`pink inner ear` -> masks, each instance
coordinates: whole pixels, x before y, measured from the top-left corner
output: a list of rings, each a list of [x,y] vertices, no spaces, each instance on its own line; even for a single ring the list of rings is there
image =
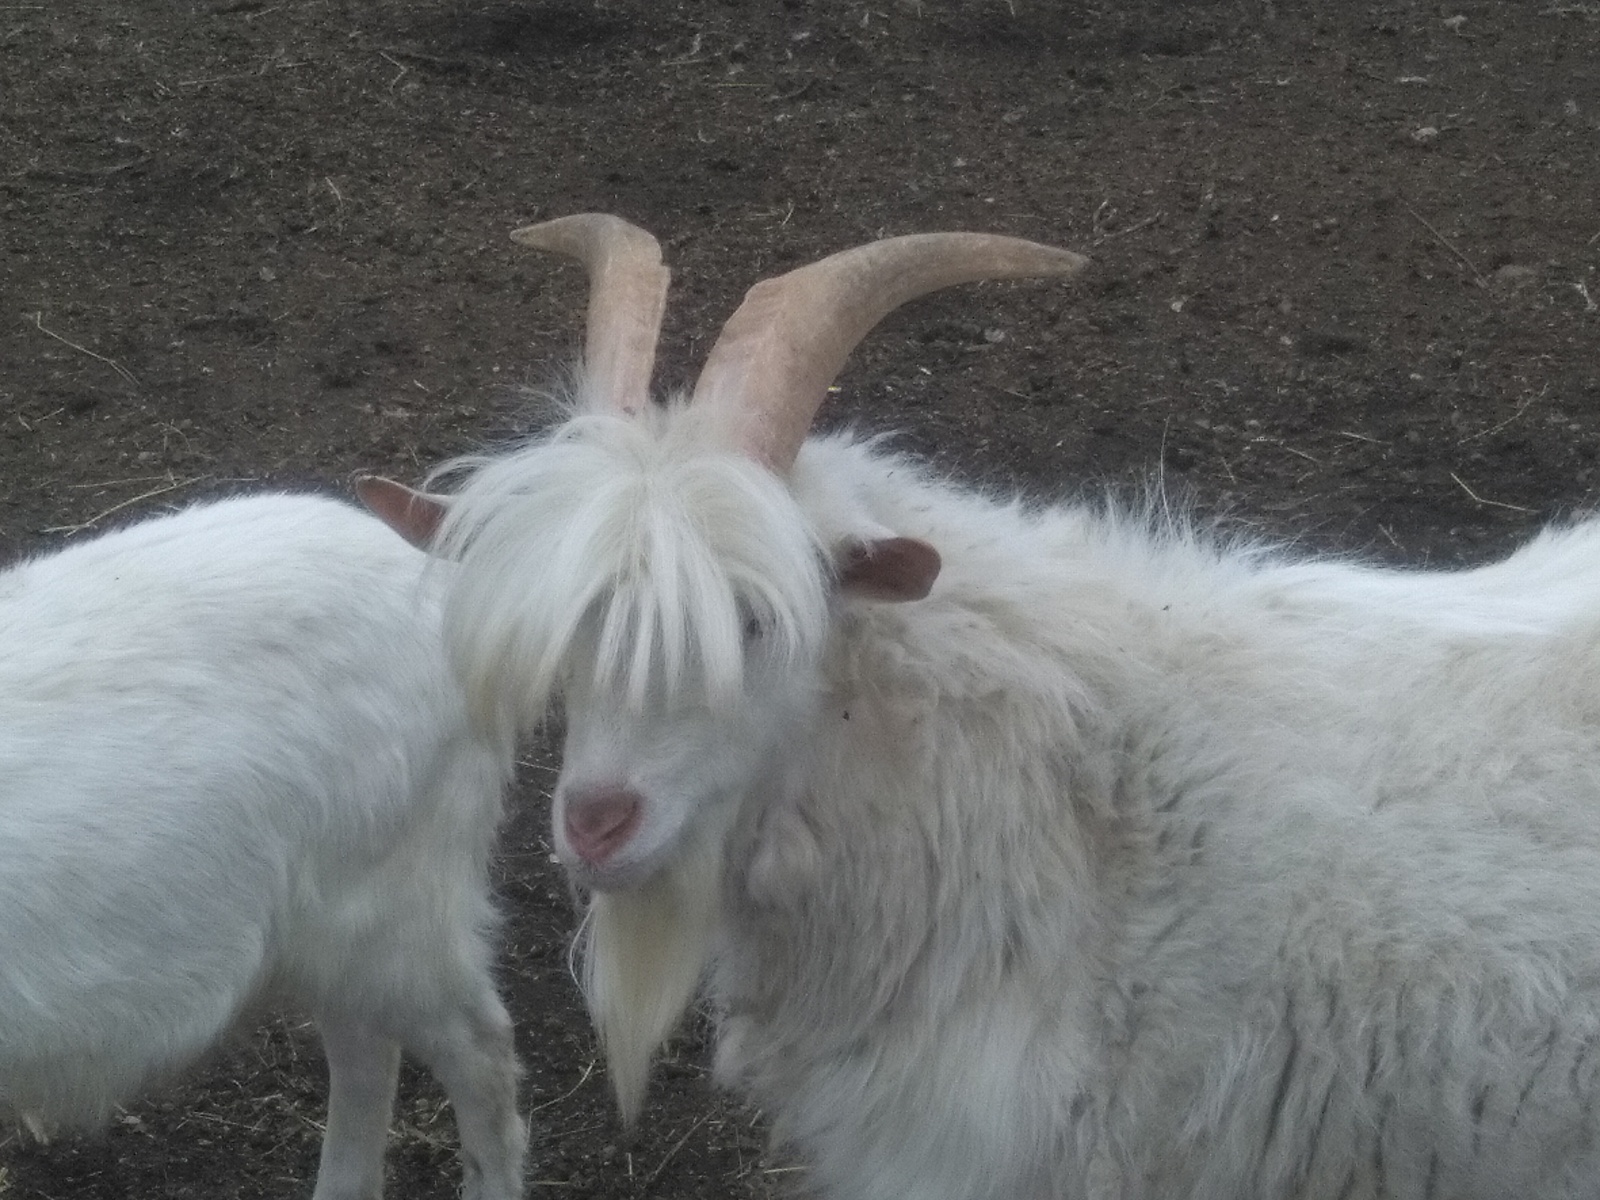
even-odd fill
[[[919,539],[904,537],[889,537],[851,544],[846,550],[838,572],[841,589],[850,595],[890,602],[905,602],[923,599],[928,595],[941,569],[940,555],[932,545]]]
[[[421,549],[428,550],[446,514],[447,503],[444,497],[431,495],[382,477],[367,476],[355,480],[354,491],[365,506],[407,541]]]

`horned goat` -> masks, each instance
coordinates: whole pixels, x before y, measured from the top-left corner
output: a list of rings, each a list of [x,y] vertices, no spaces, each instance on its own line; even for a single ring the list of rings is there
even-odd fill
[[[511,1025],[490,974],[492,911],[486,872],[511,756],[472,728],[439,636],[438,572],[424,572],[427,559],[366,513],[330,499],[275,494],[200,505],[26,562],[0,574],[0,1108],[38,1128],[103,1124],[113,1107],[211,1047],[255,998],[274,999],[314,1014],[329,1064],[330,1100],[315,1200],[373,1200],[382,1193],[383,1153],[402,1047],[426,1064],[445,1089],[457,1114],[469,1198],[520,1198],[525,1128],[517,1112]]]
[[[644,395],[666,276],[652,239],[612,218],[579,217],[518,232],[519,240],[585,257],[594,280],[588,380],[571,417],[523,448],[474,463],[454,496],[370,489],[401,526],[407,511],[461,565],[447,603],[446,636],[481,721],[528,724],[558,700],[567,726],[554,814],[557,853],[593,898],[585,929],[586,987],[625,1114],[638,1110],[649,1058],[707,972],[719,1019],[718,1073],[757,1101],[835,1200],[1562,1198],[1600,1196],[1600,523],[1547,532],[1502,563],[1458,572],[1409,572],[1303,558],[1104,508],[995,499],[952,484],[874,440],[806,432],[849,348],[895,304],[962,279],[1075,272],[1077,256],[1000,237],[929,235],[875,242],[759,284],[721,333],[690,400],[652,408]]]

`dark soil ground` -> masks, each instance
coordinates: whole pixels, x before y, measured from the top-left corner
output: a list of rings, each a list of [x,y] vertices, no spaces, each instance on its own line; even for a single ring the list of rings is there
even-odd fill
[[[753,280],[878,235],[962,226],[1010,232],[1085,250],[1097,263],[1085,282],[968,289],[917,303],[889,320],[853,360],[830,418],[891,430],[970,479],[1047,494],[1139,484],[1155,473],[1198,504],[1310,546],[1412,564],[1480,561],[1550,519],[1590,507],[1600,487],[1600,6],[1585,0],[1322,0],[857,0],[536,2],[284,0],[0,0],[0,549],[25,554],[191,498],[265,484],[340,488],[361,468],[418,480],[429,465],[527,427],[521,385],[556,380],[580,336],[581,276],[507,242],[516,224],[578,210],[616,210],[657,232],[678,275],[661,370],[666,385],[686,383],[721,319]],[[564,962],[573,910],[543,841],[548,754],[535,746],[504,845],[499,885],[510,917],[504,979],[518,1022],[535,1128],[530,1195],[767,1197],[792,1190],[804,1175],[767,1151],[758,1119],[710,1089],[700,1036],[673,1051],[639,1133],[620,1131]],[[248,1032],[179,1085],[125,1111],[103,1138],[40,1145],[0,1132],[0,1198],[12,1200],[308,1196],[320,1130],[323,1068],[310,1030],[291,1018]],[[391,1194],[417,1200],[455,1195],[452,1122],[431,1082],[408,1078],[391,1149]]]

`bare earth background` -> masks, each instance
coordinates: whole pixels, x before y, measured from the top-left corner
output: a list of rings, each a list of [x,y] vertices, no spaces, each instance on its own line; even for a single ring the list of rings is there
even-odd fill
[[[1199,504],[1308,545],[1412,564],[1480,561],[1546,520],[1588,508],[1600,486],[1600,5],[1588,0],[1192,0],[550,1],[0,0],[0,552],[9,558],[193,498],[264,485],[340,489],[359,468],[415,479],[444,457],[513,435],[535,419],[518,385],[554,382],[577,344],[584,285],[575,269],[514,249],[505,234],[518,223],[590,208],[621,212],[660,235],[679,280],[664,342],[663,382],[685,385],[722,319],[754,279],[879,235],[962,226],[1011,232],[1088,251],[1097,265],[1085,282],[968,289],[915,304],[889,320],[852,361],[828,418],[891,430],[970,480],[1047,495],[1138,484],[1155,473]],[[701,1030],[672,1052],[639,1133],[620,1131],[564,963],[573,910],[543,840],[549,753],[533,745],[499,869],[508,922],[505,967],[535,1118],[530,1195],[768,1198],[803,1186],[803,1175],[766,1150],[759,1121],[710,1089]],[[274,1020],[116,1121],[105,1137],[40,1146],[0,1131],[0,1197],[10,1200],[308,1196],[324,1086],[316,1041],[298,1020]],[[454,1196],[453,1125],[431,1083],[408,1077],[392,1144],[391,1195],[417,1200]]]

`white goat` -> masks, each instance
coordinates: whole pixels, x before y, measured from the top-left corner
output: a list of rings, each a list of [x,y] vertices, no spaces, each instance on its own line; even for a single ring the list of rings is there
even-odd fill
[[[428,560],[371,517],[334,500],[264,495],[194,507],[19,565],[0,575],[0,1108],[37,1125],[95,1126],[121,1101],[210,1048],[256,997],[279,999],[314,1013],[329,1061],[330,1105],[315,1200],[371,1200],[382,1193],[383,1150],[402,1046],[428,1066],[453,1101],[471,1200],[520,1198],[525,1129],[517,1111],[511,1027],[490,975],[492,912],[486,876],[510,755],[473,731],[443,651]]]
[[[453,653],[485,721],[528,722],[556,695],[568,725],[554,818],[559,855],[594,896],[587,929],[587,988],[625,1112],[638,1109],[649,1055],[690,998],[708,961],[721,1020],[719,1065],[806,1154],[822,1193],[843,1200],[1064,1200],[1068,1198],[1600,1197],[1600,524],[1547,533],[1503,563],[1458,573],[1410,573],[1292,557],[1113,512],[995,500],[946,483],[871,440],[804,437],[812,415],[851,345],[896,302],[965,277],[1073,271],[1076,257],[1003,239],[948,235],[875,242],[758,286],[722,334],[690,403],[642,412],[653,316],[599,338],[602,362],[624,343],[643,348],[643,370],[607,368],[572,418],[521,450],[479,463],[454,498],[390,491],[382,506],[444,518],[442,550],[462,560],[445,621]],[[565,250],[587,228],[597,291],[615,275],[665,282],[647,235],[578,217],[519,237]]]

